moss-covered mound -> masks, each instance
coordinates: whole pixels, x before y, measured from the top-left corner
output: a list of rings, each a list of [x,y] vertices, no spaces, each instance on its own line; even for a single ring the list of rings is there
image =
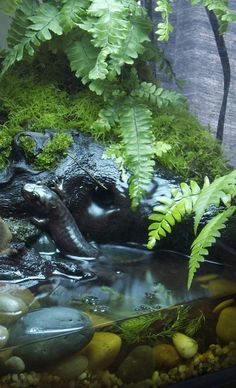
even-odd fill
[[[206,175],[212,179],[219,175],[223,175],[229,172],[230,168],[224,156],[223,149],[220,144],[205,127],[201,125],[197,119],[186,109],[178,109],[170,107],[160,109],[154,117],[154,130],[157,140],[163,141],[171,146],[170,150],[162,155],[159,161],[164,166],[169,168],[185,179],[193,178],[201,181]]]
[[[29,160],[36,168],[45,169],[52,169],[63,155],[67,152],[72,140],[70,136],[65,133],[67,129],[74,128],[89,134],[98,139],[104,139],[104,134],[92,126],[104,104],[102,98],[96,96],[76,82],[76,87],[70,87],[64,82],[59,82],[60,77],[57,73],[53,79],[53,73],[44,77],[39,75],[39,70],[36,65],[33,72],[31,66],[28,71],[19,67],[8,74],[0,81],[0,168],[4,168],[8,163],[11,150],[11,144],[13,136],[20,131],[42,131],[46,129],[57,129],[59,133],[45,148],[40,155],[36,155],[32,152],[34,144],[30,138],[21,138],[22,146]],[[184,179],[189,178],[201,179],[206,175],[212,178],[226,173],[229,169],[220,146],[207,129],[200,125],[196,118],[191,115],[187,109],[178,109],[170,108],[163,108],[155,113],[153,118],[154,130],[157,141],[163,141],[171,145],[171,149],[160,158],[158,162],[174,171]],[[114,133],[110,136],[114,139]]]

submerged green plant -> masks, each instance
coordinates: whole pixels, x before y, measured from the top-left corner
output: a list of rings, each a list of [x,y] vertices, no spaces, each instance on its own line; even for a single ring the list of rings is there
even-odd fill
[[[191,181],[190,184],[185,183],[181,183],[180,187],[172,190],[172,197],[161,196],[156,198],[158,205],[154,207],[154,213],[148,218],[153,221],[149,227],[149,235],[148,248],[152,249],[156,242],[171,233],[175,224],[182,221],[187,216],[194,216],[194,232],[197,237],[192,243],[189,264],[188,288],[190,288],[194,275],[204,258],[209,252],[209,248],[216,242],[216,238],[221,236],[220,230],[226,227],[226,223],[236,210],[236,206],[233,204],[233,200],[236,196],[236,169],[226,175],[215,179],[211,184],[207,177],[201,190],[196,181]],[[213,216],[197,235],[200,223],[206,211],[213,206],[220,209],[219,214]],[[224,205],[223,211],[219,206]]]
[[[200,329],[204,323],[205,319],[202,311],[193,312],[192,307],[187,305],[185,306],[178,306],[174,309],[161,311],[157,311],[152,313],[146,314],[124,321],[119,324],[119,328],[121,332],[121,336],[128,344],[143,343],[150,341],[155,343],[157,339],[168,340],[177,332],[182,332],[193,337]]]

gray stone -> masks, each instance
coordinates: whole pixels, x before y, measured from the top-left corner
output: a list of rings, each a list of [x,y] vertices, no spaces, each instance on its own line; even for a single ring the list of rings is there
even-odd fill
[[[94,331],[90,320],[88,316],[76,309],[56,306],[57,307],[49,307],[31,311],[16,322],[11,326],[8,346],[17,346],[14,350],[14,354],[22,358],[25,363],[27,368],[33,368],[47,365],[48,363],[52,363],[61,359],[73,353],[82,349],[91,339]]]
[[[153,351],[151,347],[146,345],[140,345],[133,349],[120,365],[118,369],[118,375],[125,383],[138,382],[143,380],[147,378],[151,378],[155,368]]]
[[[24,371],[25,370],[25,366],[24,362],[21,358],[16,356],[13,356],[6,360],[5,365],[6,369],[8,373],[20,373]]]

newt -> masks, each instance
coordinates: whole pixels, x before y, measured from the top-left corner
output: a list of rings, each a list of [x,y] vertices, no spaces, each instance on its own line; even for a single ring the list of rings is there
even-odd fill
[[[88,258],[96,258],[99,254],[99,250],[94,246],[88,242],[86,240],[81,233],[72,215],[68,209],[64,204],[57,193],[56,193],[47,186],[40,184],[28,183],[23,186],[22,191],[22,195],[27,203],[31,208],[40,217],[33,217],[33,221],[35,225],[48,231],[60,251],[67,255],[71,255],[71,258],[79,257]]]

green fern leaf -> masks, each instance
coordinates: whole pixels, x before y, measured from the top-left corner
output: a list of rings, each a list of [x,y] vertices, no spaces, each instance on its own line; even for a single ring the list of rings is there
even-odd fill
[[[128,9],[124,7],[120,1],[116,0],[103,1],[97,0],[92,0],[92,3],[88,10],[88,14],[90,17],[88,24],[80,24],[80,27],[87,29],[90,34],[92,34],[92,40],[95,46],[95,47],[106,48],[110,47],[111,51],[115,50],[120,47],[123,41],[126,37],[128,33],[129,29],[129,23],[127,19],[128,13]]]
[[[60,22],[60,13],[58,9],[54,6],[46,3],[41,5],[38,9],[37,13],[33,16],[29,16],[28,19],[33,23],[29,27],[30,30],[36,31],[38,39],[43,42],[52,38],[51,32],[52,32],[58,35],[62,35],[63,31]]]
[[[155,222],[149,225],[149,238],[147,246],[151,250],[157,242],[167,235],[167,233],[172,233],[172,228],[177,222],[181,222],[184,216],[192,214],[199,193],[201,189],[195,181],[191,181],[189,185],[185,183],[181,183],[180,188],[175,188],[171,190],[172,198],[161,196],[156,198],[157,202],[160,204],[154,207],[154,213],[149,216],[150,221],[151,220]]]
[[[169,21],[169,16],[172,12],[173,10],[171,4],[174,0],[157,0],[157,6],[154,11],[160,12],[162,20],[158,24],[156,33],[157,33],[159,42],[160,41],[167,41],[169,38],[170,33],[173,31],[173,27]]]
[[[99,79],[104,80],[106,77],[108,73],[108,68],[107,70],[108,64],[106,61],[107,58],[109,54],[109,50],[105,48],[101,50],[97,57],[96,63],[94,68],[89,72],[89,79],[94,80]]]
[[[89,80],[88,73],[95,67],[99,51],[99,50],[94,47],[91,43],[90,39],[88,35],[84,35],[81,40],[77,40],[68,45],[65,49],[65,51],[68,57],[72,71],[76,71],[75,72],[76,77],[81,78],[83,83],[87,83]]]
[[[1,76],[16,62],[22,60],[25,50],[26,49],[31,56],[34,51],[30,43],[32,43],[30,38],[28,38],[27,33],[27,29],[30,24],[29,20],[27,19],[29,15],[33,15],[35,12],[37,7],[36,0],[23,0],[22,4],[17,11],[12,21],[7,40],[9,49],[6,55],[2,64]],[[35,43],[37,43],[37,38],[35,38]]]
[[[161,158],[161,156],[167,152],[172,148],[171,145],[166,143],[162,141],[159,141],[155,143],[155,155],[160,158]]]
[[[217,237],[220,237],[220,230],[226,227],[225,224],[228,220],[233,214],[236,210],[236,206],[231,206],[230,208],[225,210],[221,213],[211,219],[203,228],[197,237],[194,241],[191,247],[192,250],[191,253],[189,264],[188,289],[189,289],[192,283],[193,278],[196,271],[200,267],[200,262],[204,262],[204,257],[208,254],[208,250],[216,240]]]
[[[111,54],[111,58],[110,67],[115,70],[118,75],[121,73],[121,69],[124,64],[133,64],[135,59],[144,52],[145,48],[143,43],[150,40],[148,36],[150,29],[150,24],[148,20],[143,18],[144,17],[133,16],[130,21],[129,30],[123,42],[115,52]]]
[[[60,22],[63,29],[66,33],[68,32],[76,26],[80,20],[81,16],[85,14],[86,9],[88,5],[88,1],[86,0],[79,0],[81,1],[75,0],[63,0],[62,3],[64,4],[61,10],[60,17]]]
[[[236,183],[236,170],[233,170],[232,172],[224,176],[218,178],[213,181],[209,186],[205,185],[202,190],[195,204],[194,209],[195,213],[194,222],[194,230],[196,234],[200,221],[206,210],[212,205],[219,207],[220,201],[225,200],[225,196],[229,190],[233,187],[235,191]]]
[[[185,100],[181,94],[174,91],[166,90],[162,88],[160,88],[155,85],[151,83],[146,82],[142,82],[142,83],[138,85],[140,86],[133,91],[131,92],[132,96],[137,97],[141,99],[147,101],[145,102],[150,103],[159,107],[167,106],[171,104],[174,105],[182,104]]]
[[[126,160],[126,167],[130,170],[132,175],[129,181],[130,185],[129,186],[130,196],[132,200],[132,206],[136,207],[139,201],[145,193],[145,190],[153,174],[154,164],[154,149],[153,145],[154,141],[154,137],[151,128],[152,127],[151,112],[147,107],[138,104],[134,106],[128,103],[123,105],[120,114],[120,128],[124,145],[124,148]]]
[[[7,54],[3,62],[1,76],[17,61],[22,61],[26,51],[31,56],[35,53],[35,48],[40,46],[41,43],[52,38],[51,31],[58,35],[62,35],[62,29],[59,23],[59,12],[56,7],[48,4],[44,4],[40,6],[36,6],[37,2],[36,1],[24,0],[21,5],[15,16],[9,33],[9,37],[8,41],[10,49]]]

